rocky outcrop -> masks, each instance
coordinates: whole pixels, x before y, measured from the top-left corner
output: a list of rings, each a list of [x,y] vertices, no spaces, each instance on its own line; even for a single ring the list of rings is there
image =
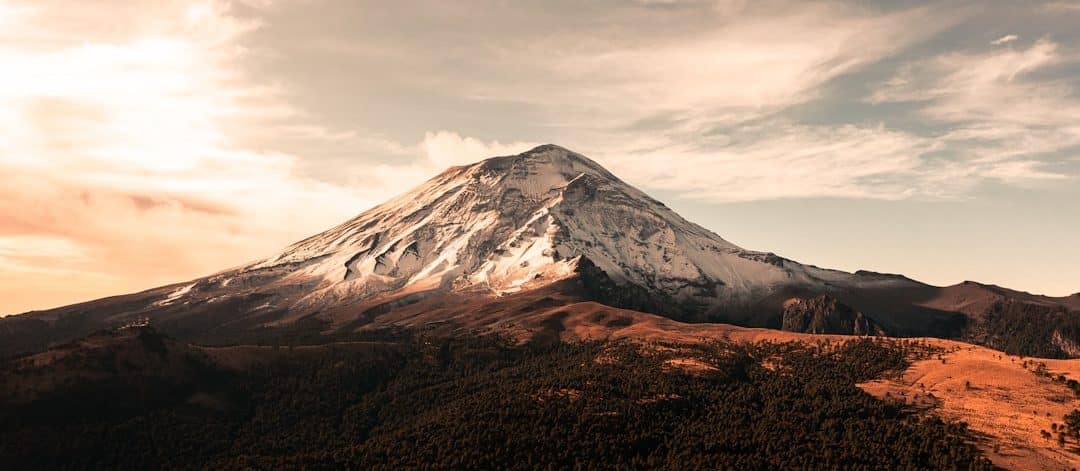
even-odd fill
[[[1068,338],[1059,330],[1055,330],[1051,337],[1051,343],[1062,351],[1067,358],[1073,358],[1080,357],[1080,342],[1072,338]]]
[[[807,299],[794,298],[785,303],[782,321],[782,330],[796,332],[820,334],[871,335],[886,335],[883,329],[862,313],[841,302],[829,296],[824,295]]]

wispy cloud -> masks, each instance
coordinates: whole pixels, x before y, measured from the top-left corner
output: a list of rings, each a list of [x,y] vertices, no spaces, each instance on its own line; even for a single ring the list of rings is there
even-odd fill
[[[948,131],[940,133],[939,142],[973,165],[980,165],[988,170],[984,175],[1008,182],[1032,179],[1065,178],[1070,176],[1045,168],[1055,155],[1080,145],[1080,100],[1070,78],[1046,73],[1056,67],[1078,64],[1078,56],[1070,52],[1063,52],[1060,44],[1044,39],[1023,48],[945,54],[909,64],[874,92],[868,100],[873,103],[906,102],[919,104],[918,114],[928,120],[939,123]]]
[[[966,17],[967,11],[939,6],[893,10],[867,8],[841,2],[765,4],[744,2],[649,3],[662,11],[625,9],[608,12],[581,11],[574,24],[524,5],[516,15],[493,8],[462,8],[480,24],[475,31],[453,34],[451,42],[441,36],[437,23],[423,16],[414,19],[436,31],[430,35],[382,35],[357,41],[352,51],[363,58],[374,48],[393,51],[407,66],[388,60],[387,74],[402,66],[400,78],[426,93],[440,94],[450,90],[476,103],[508,103],[528,109],[533,119],[527,124],[546,139],[583,151],[644,187],[673,190],[692,198],[721,201],[808,197],[899,198],[957,192],[960,185],[934,186],[931,166],[918,158],[934,146],[925,138],[886,127],[882,122],[810,126],[782,117],[785,110],[820,98],[832,80],[865,69],[927,40]],[[440,63],[412,62],[437,44],[447,44],[444,55],[468,66],[460,69]],[[494,41],[485,34],[486,25],[515,32]],[[402,172],[415,171],[416,165],[403,165]]]
[[[975,50],[955,51],[937,35],[972,16],[974,10],[937,2],[914,8],[843,2],[742,1],[542,2],[272,2],[268,0],[108,0],[89,3],[64,0],[0,0],[0,221],[0,278],[25,280],[21,285],[0,284],[0,313],[133,289],[193,277],[269,253],[289,242],[337,222],[450,166],[553,141],[584,152],[640,186],[713,202],[812,197],[889,199],[960,197],[986,180],[1018,185],[1070,178],[1069,168],[1051,165],[1080,144],[1080,111],[1074,75],[1060,70],[1079,65],[1067,36],[1028,42],[1039,35],[1019,29]],[[804,122],[793,109],[826,101],[839,106],[829,122]],[[894,118],[890,106],[903,108],[932,130],[914,129]],[[1076,5],[1057,1],[1040,9],[1071,16]],[[864,73],[873,83],[851,82]]]
[[[1045,9],[1053,11],[1061,11],[1073,13],[1080,12],[1080,1],[1070,0],[1064,0],[1060,1],[1056,1],[1045,3]]]
[[[839,126],[835,127],[798,125],[788,122],[775,121],[732,129],[724,144],[704,149],[692,144],[677,148],[666,146],[654,150],[629,153],[631,157],[619,159],[610,156],[611,167],[630,180],[652,187],[677,193],[687,198],[715,201],[743,201],[814,196],[825,197],[899,199],[925,193],[930,189],[911,185],[925,185],[919,178],[924,170],[918,156],[931,149],[933,144],[925,139],[879,127]]]
[[[353,213],[365,201],[353,191],[299,176],[297,156],[232,145],[233,133],[295,113],[272,88],[250,78],[239,65],[246,53],[241,40],[260,24],[236,15],[232,6],[224,2],[126,2],[87,4],[59,2],[4,3],[0,15],[5,27],[0,38],[0,142],[0,236],[5,254],[0,262],[5,273],[29,268],[26,263],[16,264],[13,252],[35,253],[43,245],[82,271],[42,271],[42,263],[17,278],[45,289],[53,285],[56,303],[75,300],[64,295],[84,277],[113,273],[111,291],[131,289],[212,271],[264,254],[304,234],[310,226],[332,223]],[[1,295],[0,312],[19,310],[33,301],[16,287]],[[93,262],[75,264],[74,253]]]
[[[874,12],[839,3],[795,4],[780,9],[754,8],[744,3],[737,7],[689,9],[676,13],[691,28],[680,35],[657,29],[653,16],[629,16],[622,24],[593,33],[586,32],[537,40],[510,40],[506,45],[481,47],[468,59],[506,72],[465,81],[464,93],[476,99],[524,102],[547,110],[550,125],[564,127],[619,125],[664,114],[678,114],[682,119],[743,122],[816,98],[827,81],[884,59],[947,28],[962,17],[961,12],[944,9],[919,8],[887,13]]]
[[[503,144],[497,141],[485,142],[474,138],[461,136],[457,133],[446,131],[426,132],[422,145],[428,163],[436,169],[444,169],[451,166],[472,163],[492,156],[511,155],[523,152],[537,145],[536,143],[518,142]]]
[[[363,168],[363,175],[355,178],[371,192],[386,198],[399,194],[431,178],[449,167],[471,163],[493,156],[512,155],[523,152],[540,144],[535,142],[516,142],[502,143],[498,141],[487,141],[462,135],[451,131],[442,130],[425,133],[423,140],[409,148],[413,150],[407,154],[414,157],[403,162],[378,164],[360,164]]]
[[[1001,37],[995,40],[990,42],[991,45],[1002,45],[1010,43],[1018,40],[1020,37],[1014,34],[1010,34]]]

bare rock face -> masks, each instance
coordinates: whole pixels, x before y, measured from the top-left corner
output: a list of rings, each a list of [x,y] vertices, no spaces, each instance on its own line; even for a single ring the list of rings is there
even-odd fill
[[[782,330],[796,332],[822,334],[868,335],[883,336],[887,333],[862,313],[841,302],[834,298],[823,295],[808,299],[793,299],[786,303],[783,313]]]
[[[1061,350],[1065,357],[1075,358],[1080,356],[1080,341],[1067,337],[1067,334],[1063,334],[1061,330],[1055,329],[1051,335],[1051,343],[1059,349]]]

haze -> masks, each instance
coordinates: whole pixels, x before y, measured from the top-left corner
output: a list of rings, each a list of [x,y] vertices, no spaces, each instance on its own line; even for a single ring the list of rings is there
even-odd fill
[[[0,236],[0,313],[9,314],[142,289],[201,276],[273,253],[290,242],[323,230],[454,165],[552,142],[582,153],[734,243],[825,267],[893,272],[941,285],[972,279],[1054,296],[1080,291],[1080,29],[1080,2],[862,2],[622,1],[566,2],[150,1],[0,1]]]

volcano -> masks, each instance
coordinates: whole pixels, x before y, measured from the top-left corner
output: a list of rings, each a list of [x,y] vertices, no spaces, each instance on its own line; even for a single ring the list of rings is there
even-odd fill
[[[499,330],[513,324],[514,315],[547,313],[531,325],[552,326],[568,315],[560,306],[588,303],[634,313],[647,313],[689,323],[725,323],[764,328],[811,329],[814,333],[913,335],[955,338],[982,336],[987,343],[994,342],[990,321],[1011,315],[1016,304],[1038,316],[1071,319],[1080,308],[1080,298],[1050,298],[974,283],[938,288],[902,276],[862,271],[850,273],[802,264],[771,253],[744,249],[689,221],[584,156],[556,145],[544,145],[518,155],[490,158],[471,165],[450,168],[421,185],[338,226],[294,244],[271,257],[196,280],[137,293],[0,319],[0,338],[5,354],[33,351],[98,329],[145,321],[184,340],[226,343],[246,335],[302,332],[316,337],[380,326]],[[1080,344],[1066,332],[1057,329],[1041,334],[1064,350]]]

